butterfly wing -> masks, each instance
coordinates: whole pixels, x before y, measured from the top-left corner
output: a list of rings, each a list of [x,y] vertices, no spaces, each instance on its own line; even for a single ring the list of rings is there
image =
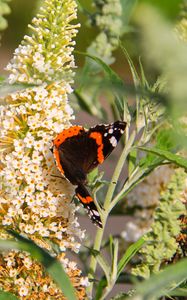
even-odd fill
[[[74,185],[78,185],[86,182],[86,166],[92,164],[94,165],[94,161],[96,161],[97,153],[97,145],[94,139],[88,138],[87,131],[81,126],[79,130],[75,130],[77,126],[73,126],[61,132],[56,138],[53,142],[53,151],[55,158],[56,163],[58,168],[63,175]]]
[[[116,121],[116,122],[106,125],[103,124],[99,125],[94,126],[96,127],[91,127],[87,133],[88,139],[94,139],[97,146],[97,154],[95,155],[95,159],[92,155],[93,160],[88,162],[91,163],[86,165],[85,166],[85,172],[88,173],[96,167],[97,165],[102,163],[110,154],[117,145],[126,128],[126,122],[120,121]]]
[[[97,125],[87,130],[80,126],[73,126],[61,132],[56,138],[53,142],[53,151],[55,158],[56,163],[58,168],[63,175],[74,185],[78,185],[86,182],[86,174],[93,170],[96,167],[103,162],[116,146],[121,137],[124,132],[127,123],[121,121],[117,121],[108,125]]]
[[[57,166],[61,173],[73,184],[78,186],[75,191],[78,198],[88,212],[91,219],[97,226],[102,227],[102,223],[96,206],[92,198],[84,185],[86,182],[86,175],[99,164],[101,164],[116,146],[121,137],[124,132],[126,126],[125,122],[117,121],[108,125],[97,125],[87,130],[80,126],[73,126],[62,131],[53,141],[53,152]]]
[[[75,189],[76,195],[87,211],[90,218],[94,224],[101,228],[102,228],[102,224],[101,219],[96,206],[92,198],[87,190],[84,185],[80,185]]]

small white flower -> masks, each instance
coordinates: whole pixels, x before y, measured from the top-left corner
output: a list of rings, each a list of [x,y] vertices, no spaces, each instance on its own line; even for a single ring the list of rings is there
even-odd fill
[[[31,148],[33,147],[34,140],[34,136],[33,138],[32,134],[28,133],[26,137],[24,138],[24,142],[26,146],[26,147]]]
[[[48,95],[48,91],[43,87],[37,87],[39,88],[35,88],[34,90],[36,93],[34,97],[34,100],[39,101],[43,101]]]
[[[15,268],[16,269],[10,269],[9,271],[9,275],[10,277],[14,277],[17,276],[18,272],[19,271]]]
[[[36,141],[33,143],[34,147],[35,150],[38,151],[42,151],[44,146],[43,142],[41,139],[40,141]]]
[[[32,225],[28,224],[26,225],[25,226],[25,230],[24,231],[29,234],[33,234],[35,231],[34,227]]]
[[[4,216],[4,219],[2,221],[2,225],[7,226],[5,225],[10,225],[12,223],[12,219],[11,216]]]
[[[44,228],[43,227],[42,221],[41,223],[40,221],[36,223],[35,225],[35,229],[36,231],[40,231]]]
[[[29,291],[27,287],[23,285],[23,287],[22,285],[19,289],[19,295],[22,297],[27,296]]]
[[[28,214],[21,213],[22,218],[24,221],[28,221],[30,219],[30,215]],[[25,227],[24,226],[24,228],[25,228]]]
[[[32,260],[28,257],[24,257],[23,263],[29,270],[32,265]]]
[[[68,265],[69,268],[73,270],[74,270],[78,267],[77,266],[76,262],[72,261],[70,261]]]
[[[47,229],[43,227],[40,231],[39,229],[39,233],[42,235],[40,236],[47,237],[50,235],[49,229],[48,231]]]
[[[26,203],[29,205],[27,206],[32,206],[30,207],[34,206],[35,202],[35,200],[34,195],[30,197],[31,196],[28,196],[26,198]]]
[[[7,216],[8,214],[8,217],[15,217],[16,215],[16,208],[12,206],[10,208],[9,206],[8,212]]]
[[[29,184],[31,185],[26,186],[24,190],[25,194],[28,195],[33,195],[33,194],[35,190],[35,185],[33,184]]]
[[[60,240],[62,240],[62,232],[56,232],[55,235],[56,238]]]
[[[24,147],[24,143],[23,140],[14,140],[14,146],[16,151],[23,151]]]
[[[87,287],[91,284],[90,283],[88,277],[82,277],[80,281],[80,285]]]
[[[19,278],[15,280],[15,284],[22,286],[23,286],[25,282],[24,278]]]

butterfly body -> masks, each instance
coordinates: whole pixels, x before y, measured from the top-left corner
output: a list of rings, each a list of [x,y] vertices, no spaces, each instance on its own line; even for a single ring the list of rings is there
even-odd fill
[[[116,146],[124,131],[127,123],[121,121],[117,121],[107,125],[102,124],[92,127],[88,130],[81,126],[72,126],[69,128],[64,130],[56,136],[53,142],[53,152],[56,163],[59,170],[72,184],[78,186],[75,190],[76,195],[88,212],[91,219],[97,226],[102,227],[102,223],[98,212],[92,197],[85,186],[87,182],[87,174],[104,161]]]

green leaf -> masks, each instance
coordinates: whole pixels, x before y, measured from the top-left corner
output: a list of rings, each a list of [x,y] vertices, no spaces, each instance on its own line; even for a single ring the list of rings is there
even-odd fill
[[[95,182],[95,180],[97,180],[99,173],[98,168],[96,168],[90,172],[87,176],[87,177],[89,184],[91,184]]]
[[[128,157],[128,171],[129,175],[131,174],[134,169],[136,165],[137,154],[137,150],[135,149],[133,149],[130,153]]]
[[[67,298],[67,299],[72,300],[76,300],[75,293],[74,289],[71,283],[69,278],[65,272],[61,264],[57,259],[53,257],[46,251],[34,243],[33,241],[26,238],[20,235],[14,231],[12,230],[8,230],[6,231],[18,240],[14,246],[13,248],[16,249],[29,252],[33,258],[40,262],[46,269],[46,270],[57,284]],[[16,242],[14,241],[10,241],[0,240],[0,249],[1,247],[8,245],[9,248],[11,242]],[[8,249],[12,249],[12,246],[11,248]]]
[[[121,78],[118,75],[118,74],[113,71],[112,68],[111,68],[103,61],[99,58],[97,57],[84,52],[75,51],[75,53],[83,55],[90,58],[96,62],[101,66],[108,77],[113,84],[118,83],[118,84],[123,86],[123,82]]]
[[[107,279],[108,284],[110,281],[111,269],[108,263],[105,259],[100,253],[98,256],[97,254],[97,260],[100,266],[104,272]]]
[[[138,87],[140,84],[140,79],[135,67],[133,62],[125,47],[121,44],[121,48],[126,58],[130,68],[133,80],[135,87]]]
[[[183,0],[174,0],[170,1],[166,0],[141,0],[138,2],[143,3],[150,4],[160,11],[164,16],[171,20],[176,20],[176,19],[178,16],[180,10],[180,6],[183,2]]]
[[[120,116],[123,116],[125,111],[127,116],[126,115],[126,119],[124,118],[122,119],[127,120],[130,114],[129,113],[128,109],[127,100],[123,92],[123,95],[117,94],[116,95],[115,87],[118,87],[118,90],[124,91],[125,90],[125,86],[122,80],[118,75],[118,74],[113,71],[106,63],[99,58],[95,56],[83,52],[75,51],[77,53],[83,55],[92,59],[100,65],[105,73],[110,83],[113,87],[114,89],[114,93],[117,98],[118,103],[118,107],[120,110],[119,112]],[[121,102],[120,106],[119,103],[119,102]],[[124,109],[125,106],[125,110]]]
[[[128,28],[127,26],[129,22],[129,20],[131,16],[133,9],[135,6],[137,2],[137,0],[120,0],[122,8],[122,20],[124,28],[125,33],[126,32]]]
[[[8,292],[0,291],[0,300],[18,300],[18,298],[14,295]]]
[[[128,248],[121,259],[118,264],[117,277],[119,277],[119,276],[127,264],[130,260],[139,250],[143,245],[144,243],[144,239],[141,237],[138,241],[134,243],[130,246]]]
[[[177,155],[166,150],[159,149],[155,147],[155,148],[138,147],[139,149],[144,151],[147,152],[154,154],[172,163],[174,163],[179,166],[186,169],[187,167],[187,159],[179,155]]]
[[[79,105],[81,109],[82,109],[88,113],[92,115],[93,114],[92,109],[88,102],[86,100],[78,91],[79,90],[74,90],[74,94],[76,97]]]
[[[174,296],[183,297],[187,296],[187,288],[177,288],[167,294],[171,295],[169,296]]]
[[[106,278],[102,278],[99,282],[98,287],[97,285],[96,295],[94,299],[95,300],[100,300],[103,293],[103,291],[106,287],[107,286],[107,282]]]
[[[155,148],[161,149],[163,150],[167,150],[171,151],[171,149],[175,147],[174,134],[173,130],[168,130],[164,129],[159,131],[156,137],[156,143]],[[163,157],[159,157],[156,155],[150,152],[149,151],[148,155],[140,160],[139,165],[141,168],[145,168],[147,167],[151,170],[163,162],[164,158]]]
[[[173,130],[171,129],[163,129],[159,131],[156,137],[156,147],[161,149],[164,150],[168,150],[174,148],[175,146],[174,134],[175,134]]]
[[[176,286],[177,285],[181,282],[187,279],[187,258],[185,258],[176,263],[176,264],[166,267],[163,271],[156,275],[151,276],[151,278],[140,283],[135,287],[137,294],[142,296],[141,298],[142,300],[146,300],[153,299],[153,297],[158,297],[167,294],[175,282]]]

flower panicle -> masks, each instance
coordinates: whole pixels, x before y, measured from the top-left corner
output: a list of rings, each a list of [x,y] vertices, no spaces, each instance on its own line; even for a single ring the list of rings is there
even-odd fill
[[[152,226],[151,225],[152,230],[145,235],[144,238],[147,243],[140,251],[143,256],[143,262],[139,265],[136,268],[132,269],[132,274],[147,278],[153,273],[156,273],[160,271],[163,262],[167,262],[171,260],[177,251],[179,245],[177,239],[181,232],[182,226],[180,219],[181,216],[185,215],[186,211],[183,194],[186,189],[186,172],[182,169],[176,169],[166,189],[161,196],[159,205],[156,210],[154,214],[154,220]]]
[[[95,1],[95,4],[98,11],[95,15],[95,25],[99,28],[100,32],[95,39],[88,48],[88,52],[93,55],[97,56],[103,60],[106,64],[112,64],[115,60],[113,56],[112,57],[112,53],[118,46],[118,41],[119,37],[122,32],[122,6],[120,0],[109,0],[103,1]]]
[[[40,84],[44,82],[60,81],[64,79],[70,83],[72,82],[72,77],[74,74],[71,69],[75,67],[73,53],[75,42],[73,39],[76,35],[79,24],[70,24],[71,21],[77,18],[76,9],[76,2],[71,0],[64,1],[56,0],[49,1],[45,0],[44,5],[40,10],[40,12],[37,16],[33,18],[32,23],[29,27],[32,33],[31,36],[26,35],[20,46],[16,50],[13,58],[6,68],[11,73],[9,77],[9,83],[20,82],[34,84]]]
[[[77,299],[85,299],[85,287],[88,283],[86,278],[82,277],[81,272],[75,264],[66,259],[65,254],[68,248],[78,253],[81,244],[76,240],[84,238],[84,232],[80,228],[75,215],[75,206],[71,201],[73,192],[72,187],[67,181],[52,176],[59,174],[54,162],[53,156],[50,150],[52,141],[57,133],[70,126],[73,115],[73,111],[69,104],[68,96],[72,91],[74,60],[72,53],[75,43],[72,38],[76,35],[78,25],[68,23],[76,18],[76,2],[72,0],[45,0],[44,5],[39,14],[34,18],[31,27],[32,36],[25,36],[21,44],[15,51],[14,57],[6,69],[10,72],[9,83],[20,82],[35,85],[24,90],[14,92],[4,98],[5,105],[1,106],[0,123],[0,143],[3,147],[0,156],[1,161],[0,168],[1,190],[0,204],[1,208],[0,221],[0,238],[7,239],[5,228],[12,229],[27,237],[59,259],[77,290]],[[0,270],[0,285],[4,290],[12,292],[21,299],[65,299],[62,293],[47,275],[42,266],[24,253],[12,251],[1,255],[2,266]],[[58,250],[58,256],[52,245]],[[27,280],[23,279],[27,273]]]

